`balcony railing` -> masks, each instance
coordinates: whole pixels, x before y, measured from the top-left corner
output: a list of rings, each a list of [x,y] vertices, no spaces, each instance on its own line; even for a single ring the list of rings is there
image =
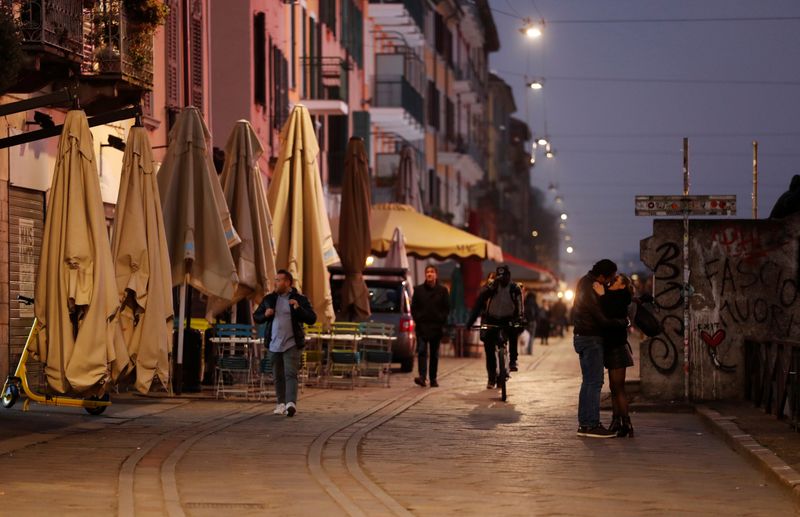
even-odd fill
[[[83,75],[122,80],[145,89],[153,88],[153,37],[129,21],[123,0],[96,0],[94,6],[87,10],[85,19],[88,27],[88,39],[84,54],[82,69]]]
[[[348,73],[350,69],[349,63],[344,59],[336,57],[306,57],[301,59],[304,73],[304,82],[303,95],[304,99],[325,100],[338,100],[347,103],[349,98],[349,86]]]
[[[424,101],[421,95],[411,85],[404,77],[396,78],[383,78],[379,77],[375,79],[375,84],[373,100],[373,106],[378,107],[397,107],[404,108],[420,125],[424,125]]]
[[[419,0],[369,0],[369,4],[403,4],[409,14],[421,31],[424,31],[424,19],[425,13],[423,3]]]
[[[55,54],[75,63],[80,63],[82,58],[83,42],[83,0],[4,0],[6,4],[11,3],[19,24],[23,49],[30,52]]]

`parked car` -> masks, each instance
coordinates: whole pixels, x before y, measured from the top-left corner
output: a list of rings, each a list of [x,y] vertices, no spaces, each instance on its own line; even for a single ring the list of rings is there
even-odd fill
[[[397,340],[392,343],[393,362],[400,362],[402,372],[409,372],[413,370],[416,348],[415,324],[411,315],[409,287],[406,283],[407,270],[400,268],[380,268],[376,267],[364,269],[364,278],[370,294],[371,321],[395,325]],[[341,290],[344,279],[344,273],[342,267],[330,267],[333,302],[337,320],[343,320],[341,313]]]

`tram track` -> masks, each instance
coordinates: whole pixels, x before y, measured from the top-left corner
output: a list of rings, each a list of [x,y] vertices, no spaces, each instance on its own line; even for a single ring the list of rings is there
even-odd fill
[[[420,394],[418,388],[412,387],[389,399],[381,402],[362,412],[343,424],[327,429],[317,436],[309,449],[308,458],[308,467],[311,474],[342,510],[352,517],[361,517],[378,513],[406,517],[414,515],[372,479],[366,471],[359,453],[362,441],[372,431],[399,416],[431,395],[442,394],[470,386],[465,379],[449,387],[438,389],[429,389]],[[528,365],[524,372],[530,372],[536,369],[552,351],[547,350]],[[335,446],[333,442],[341,434],[345,442],[341,451],[333,451],[327,450]],[[456,374],[471,365],[462,365],[440,375],[440,379]],[[339,461],[331,460],[331,455]],[[344,468],[336,463],[343,463]]]

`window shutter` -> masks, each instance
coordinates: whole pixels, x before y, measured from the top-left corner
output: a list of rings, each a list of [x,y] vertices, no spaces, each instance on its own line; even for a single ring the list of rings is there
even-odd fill
[[[204,82],[203,59],[203,25],[202,4],[202,0],[194,0],[192,3],[190,28],[190,54],[191,66],[190,70],[191,86],[191,104],[196,107],[202,112],[204,112],[204,97],[203,86]]]
[[[181,105],[180,99],[179,70],[179,27],[180,9],[178,4],[178,0],[168,0],[169,14],[166,23],[165,31],[166,55],[166,103],[168,107],[175,108]]]
[[[265,13],[261,12],[255,15],[254,20],[254,39],[253,43],[254,47],[253,55],[254,63],[254,102],[263,107],[267,107],[267,85],[266,26]]]

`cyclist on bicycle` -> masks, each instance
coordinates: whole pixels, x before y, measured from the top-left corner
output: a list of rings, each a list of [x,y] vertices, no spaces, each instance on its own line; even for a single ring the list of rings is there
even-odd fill
[[[488,380],[487,389],[492,389],[497,383],[496,375],[497,369],[495,354],[496,347],[503,345],[504,337],[509,340],[510,371],[517,371],[517,337],[519,332],[516,327],[524,322],[524,304],[522,298],[522,291],[518,284],[511,282],[511,274],[509,268],[505,265],[497,267],[495,280],[487,284],[480,292],[467,323],[468,328],[472,326],[480,314],[483,324],[492,325],[481,333],[481,338],[484,343]]]

